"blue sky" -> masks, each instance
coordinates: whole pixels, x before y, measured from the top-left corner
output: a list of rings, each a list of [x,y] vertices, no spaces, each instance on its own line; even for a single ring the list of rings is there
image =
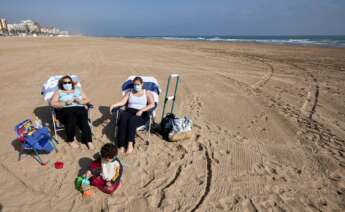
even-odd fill
[[[22,0],[0,0],[0,17],[5,17],[10,23],[25,19],[32,19],[44,25],[52,25],[71,32],[97,36],[108,35],[237,35],[314,35],[345,34],[345,0],[212,0],[103,0],[32,0],[28,1]]]

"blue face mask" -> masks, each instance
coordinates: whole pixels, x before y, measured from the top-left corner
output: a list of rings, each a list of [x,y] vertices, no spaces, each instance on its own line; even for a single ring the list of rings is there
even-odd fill
[[[133,87],[134,91],[137,92],[141,91],[142,88],[141,85],[135,84]]]
[[[72,84],[63,84],[63,88],[66,90],[72,90],[73,86],[72,88]]]

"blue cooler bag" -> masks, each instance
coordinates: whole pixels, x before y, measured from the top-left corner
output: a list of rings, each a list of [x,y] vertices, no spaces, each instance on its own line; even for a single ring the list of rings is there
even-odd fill
[[[42,151],[48,153],[50,153],[53,149],[54,151],[54,147],[52,143],[50,134],[48,128],[38,128],[33,134],[24,136],[25,141],[24,144],[24,148],[30,148],[34,149],[38,151]]]

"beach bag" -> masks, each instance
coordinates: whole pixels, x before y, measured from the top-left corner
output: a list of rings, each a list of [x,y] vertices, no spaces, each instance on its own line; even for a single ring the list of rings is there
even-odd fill
[[[178,118],[173,114],[169,113],[162,121],[161,126],[163,138],[167,140],[172,142],[190,139],[192,136],[192,121],[188,117]]]
[[[172,131],[173,127],[173,120],[175,119],[175,115],[172,113],[168,113],[162,120],[160,126],[161,136],[162,134],[163,139],[168,140],[169,134]]]
[[[25,135],[24,138],[25,141],[24,146],[30,148],[36,149],[38,151],[42,151],[48,153],[50,153],[53,149],[54,151],[54,147],[51,142],[51,137],[48,128],[40,128],[38,129],[30,135]]]

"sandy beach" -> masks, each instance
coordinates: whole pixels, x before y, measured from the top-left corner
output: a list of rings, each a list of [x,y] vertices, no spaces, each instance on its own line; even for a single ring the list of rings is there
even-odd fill
[[[69,38],[22,38],[8,37],[0,39],[0,181],[0,211],[123,211],[331,211],[345,211],[345,48],[328,48],[261,44],[185,41],[141,40],[129,39],[75,37]],[[176,111],[177,115],[190,117],[193,121],[194,139],[176,143],[165,142],[157,135],[153,135],[149,144],[138,138],[134,155],[118,155],[126,168],[122,187],[112,195],[106,195],[95,189],[91,199],[83,199],[81,194],[74,187],[74,179],[83,172],[103,144],[114,141],[113,132],[114,127],[108,107],[121,97],[120,85],[131,75],[144,75],[155,76],[159,81],[163,90],[162,101],[168,76],[173,73],[180,73],[182,80],[178,91]],[[22,120],[37,116],[50,125],[50,112],[40,93],[43,83],[53,74],[76,74],[80,76],[84,90],[95,106],[92,113],[95,150],[80,149],[72,150],[60,137],[59,152],[41,156],[50,163],[42,167],[28,155],[18,162],[18,146],[13,127]],[[64,169],[56,170],[53,165],[57,159],[65,163]],[[158,108],[156,121],[160,121],[162,104]]]

